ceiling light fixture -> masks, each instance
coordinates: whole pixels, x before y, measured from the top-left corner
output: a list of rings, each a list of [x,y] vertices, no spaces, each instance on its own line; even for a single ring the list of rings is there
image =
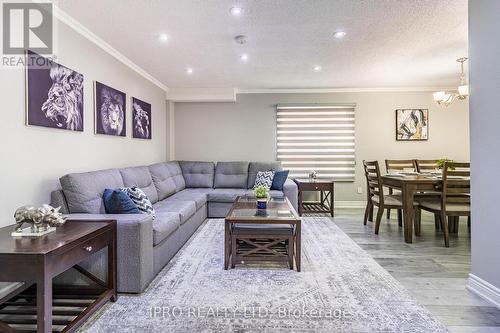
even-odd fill
[[[318,72],[322,70],[322,67],[318,65],[314,65],[316,66],[313,66],[313,71]]]
[[[187,67],[189,68],[186,68],[186,73],[190,75],[193,74],[193,69],[191,67]]]
[[[246,54],[242,54],[240,57],[241,60],[243,61],[247,61],[248,59],[248,55]]]
[[[230,10],[229,11],[231,15],[235,16],[239,16],[243,13],[243,9],[240,7],[235,6],[235,7],[230,8]]]
[[[243,35],[238,35],[234,37],[235,41],[239,44],[242,45],[246,44],[247,40],[247,36]]]
[[[455,99],[464,100],[468,97],[469,93],[469,87],[465,81],[464,66],[464,62],[469,59],[465,57],[455,60],[460,63],[461,67],[460,80],[460,84],[457,89],[457,92],[438,91],[433,94],[433,98],[438,105],[447,106],[451,104]]]
[[[346,36],[346,32],[344,31],[337,31],[333,34],[333,38],[334,37],[338,39],[341,39],[345,37]]]
[[[161,33],[159,36],[159,40],[162,42],[167,42],[168,40],[168,35],[164,33]]]

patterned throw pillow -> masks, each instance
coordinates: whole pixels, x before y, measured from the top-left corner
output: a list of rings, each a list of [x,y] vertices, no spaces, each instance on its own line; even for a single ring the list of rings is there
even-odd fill
[[[273,180],[275,171],[258,171],[257,175],[256,176],[254,187],[253,186],[254,189],[259,186],[263,186],[267,188],[269,190],[271,187]]]
[[[136,205],[139,210],[143,213],[152,215],[153,218],[155,218],[155,212],[153,206],[151,202],[146,195],[140,188],[136,187],[129,187],[127,188],[123,188],[124,192],[125,190],[129,196]]]

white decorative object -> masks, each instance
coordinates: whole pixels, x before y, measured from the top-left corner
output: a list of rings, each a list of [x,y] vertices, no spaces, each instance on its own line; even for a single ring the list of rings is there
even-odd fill
[[[37,208],[31,205],[23,206],[17,209],[14,215],[16,222],[15,230],[12,234],[12,236],[40,236],[48,233],[54,231],[56,227],[65,223],[66,219],[59,211],[61,207],[55,208],[44,203],[42,206]],[[30,224],[31,226],[23,229],[22,226],[26,223]]]

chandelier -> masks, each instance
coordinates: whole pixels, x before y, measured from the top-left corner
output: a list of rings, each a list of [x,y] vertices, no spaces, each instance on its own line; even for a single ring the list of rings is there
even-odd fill
[[[465,81],[464,66],[464,62],[469,59],[465,57],[455,60],[461,64],[460,84],[457,89],[457,92],[439,91],[434,93],[433,96],[436,103],[443,106],[447,106],[451,104],[455,99],[464,100],[468,97],[469,93],[469,87]]]

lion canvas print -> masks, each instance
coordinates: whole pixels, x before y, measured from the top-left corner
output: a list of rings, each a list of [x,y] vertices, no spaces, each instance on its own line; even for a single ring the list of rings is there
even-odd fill
[[[26,121],[27,125],[32,125],[53,128],[75,131],[83,131],[84,110],[83,93],[84,76],[76,71],[41,56],[31,51],[27,51],[27,56],[26,79]]]
[[[96,81],[94,94],[95,102],[95,128],[96,134],[100,134],[126,137],[126,96],[123,92]]]
[[[428,109],[396,109],[396,140],[401,141],[415,141],[428,140],[429,129]]]
[[[133,128],[132,132],[133,134],[133,138],[150,139],[152,138],[151,129],[151,104],[147,103],[136,98],[132,98],[132,112]]]

